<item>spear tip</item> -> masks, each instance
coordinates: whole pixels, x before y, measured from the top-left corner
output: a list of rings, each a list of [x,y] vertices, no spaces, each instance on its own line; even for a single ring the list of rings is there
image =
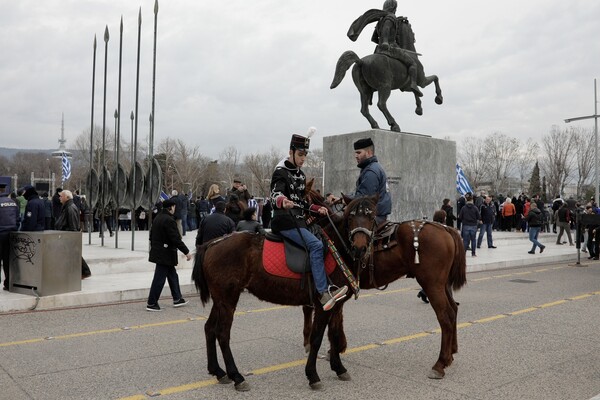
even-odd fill
[[[154,12],[155,16],[158,12],[159,8],[158,4],[158,0],[155,0]]]
[[[114,118],[118,118],[119,114],[118,115],[118,111],[119,110],[115,109],[114,116]]]
[[[120,27],[120,33],[124,32],[123,31],[123,17],[121,14]]]
[[[142,19],[141,12],[141,7],[140,5],[138,18],[138,22],[141,26]]]
[[[93,45],[94,49],[95,49],[97,45],[96,34],[94,36],[94,43]]]
[[[107,42],[109,41],[109,32],[107,24],[106,26],[104,36],[104,41]]]
[[[153,115],[151,112],[149,116],[149,121],[152,122],[153,122]]]
[[[130,118],[132,121],[134,120],[135,116],[134,117],[134,113],[135,112],[131,111]]]

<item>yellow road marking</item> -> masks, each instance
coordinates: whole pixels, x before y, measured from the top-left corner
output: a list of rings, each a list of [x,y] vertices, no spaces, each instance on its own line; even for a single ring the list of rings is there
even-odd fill
[[[480,319],[473,322],[480,323],[485,323],[508,317],[504,314],[500,314],[498,315],[497,315]]]
[[[533,307],[529,307],[531,308],[528,308],[516,311],[509,313],[509,314],[514,316],[515,315],[519,315],[525,313],[534,311],[538,309],[539,308]]]
[[[541,308],[545,308],[554,306],[562,304],[567,302],[567,300],[560,300],[558,301],[553,302],[549,303],[546,303],[539,306]]]

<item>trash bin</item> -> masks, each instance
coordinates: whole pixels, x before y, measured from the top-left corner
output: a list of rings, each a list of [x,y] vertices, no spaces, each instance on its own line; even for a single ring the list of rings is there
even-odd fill
[[[46,296],[81,290],[82,237],[80,232],[58,231],[51,230],[40,232],[11,232],[10,237],[10,258],[9,291],[24,294]]]

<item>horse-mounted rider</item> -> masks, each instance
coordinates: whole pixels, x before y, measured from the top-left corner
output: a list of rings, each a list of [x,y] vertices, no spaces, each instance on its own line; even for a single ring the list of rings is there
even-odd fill
[[[301,168],[304,163],[308,153],[310,138],[315,131],[312,127],[306,137],[296,134],[292,135],[288,158],[281,161],[277,166],[272,176],[271,185],[271,198],[274,210],[271,226],[273,232],[282,236],[307,249],[313,278],[323,308],[326,312],[331,309],[337,301],[343,298],[348,289],[347,286],[337,287],[328,284],[323,257],[323,242],[308,230],[304,217],[304,211],[309,208],[311,212],[326,215],[327,208],[317,205],[310,206],[305,202],[306,182],[306,177]]]
[[[352,23],[347,35],[352,41],[356,40],[365,26],[373,22],[377,21],[371,40],[378,45],[373,53],[378,54],[383,54],[398,60],[402,62],[408,69],[408,73],[411,81],[410,86],[412,91],[419,97],[423,95],[417,84],[417,76],[419,69],[417,61],[417,54],[402,48],[401,43],[402,42],[400,24],[409,24],[408,19],[402,16],[396,17],[397,4],[396,0],[385,0],[382,10],[372,9],[367,11]]]

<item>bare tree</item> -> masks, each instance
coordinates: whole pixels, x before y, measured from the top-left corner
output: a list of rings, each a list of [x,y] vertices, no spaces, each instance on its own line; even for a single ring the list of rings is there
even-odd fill
[[[537,161],[538,154],[540,150],[539,144],[531,139],[528,139],[525,146],[519,149],[517,158],[515,162],[515,167],[520,180],[521,190],[523,191],[530,185],[526,185],[527,179],[531,176],[534,166]],[[530,193],[530,195],[534,195],[534,193]]]
[[[518,139],[509,137],[504,134],[495,132],[485,139],[485,151],[487,154],[487,163],[489,168],[492,190],[494,193],[509,192],[508,182],[508,178],[515,173],[517,159],[520,146],[520,142]]]
[[[587,129],[572,127],[571,134],[573,135],[575,155],[576,159],[578,176],[577,183],[577,198],[580,198],[583,193],[583,187],[586,183],[594,166],[594,131],[590,129]]]
[[[266,153],[247,155],[244,158],[244,169],[248,170],[251,174],[251,178],[248,186],[251,194],[260,196],[260,197],[268,195],[270,191],[270,180],[277,164],[284,156],[275,147],[271,147],[270,151]]]
[[[485,146],[485,140],[480,138],[468,137],[460,144],[459,157],[459,163],[473,189],[477,190],[482,182],[485,180],[487,175],[489,175],[488,156]]]
[[[311,150],[302,168],[306,176],[308,181],[314,177],[314,182],[313,187],[315,190],[319,189],[320,191],[323,187],[323,150],[319,148],[315,148],[317,149]],[[322,193],[323,195],[326,193]]]
[[[553,125],[549,134],[543,137],[543,145],[544,157],[541,161],[541,167],[546,179],[548,190],[553,195],[563,193],[564,187],[569,179],[572,172],[574,162],[573,161],[574,136],[566,130],[560,130],[557,125]]]
[[[241,156],[240,152],[233,146],[229,146],[222,151],[219,156],[219,162],[220,172],[226,181],[226,186],[220,185],[223,193],[227,187],[227,185],[231,184],[238,173],[238,168]]]

